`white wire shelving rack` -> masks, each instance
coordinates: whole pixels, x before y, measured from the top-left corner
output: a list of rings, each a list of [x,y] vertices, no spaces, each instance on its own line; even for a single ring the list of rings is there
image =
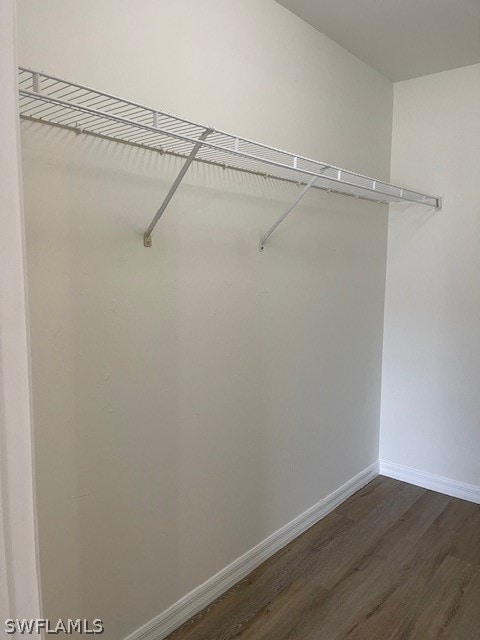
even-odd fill
[[[189,121],[73,82],[66,81],[44,73],[19,67],[19,95],[20,117],[146,148],[186,159],[182,168],[144,235],[144,245],[150,247],[152,243],[151,234],[180,184],[190,165],[194,160],[222,167],[298,184],[301,189],[296,199],[261,238],[259,246],[261,250],[272,233],[312,188],[382,203],[403,202],[415,203],[438,209],[443,205],[441,197],[424,194],[414,190],[400,187],[325,163],[320,162]]]

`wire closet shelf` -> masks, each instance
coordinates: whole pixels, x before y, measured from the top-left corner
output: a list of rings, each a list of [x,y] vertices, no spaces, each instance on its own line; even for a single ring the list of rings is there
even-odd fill
[[[182,169],[144,236],[145,246],[151,246],[151,234],[193,160],[209,163],[223,168],[246,172],[295,183],[303,187],[297,199],[260,240],[261,249],[269,236],[298,203],[310,188],[314,188],[382,203],[406,201],[440,209],[442,202],[440,198],[397,186],[325,163],[317,161],[195,123],[76,83],[63,80],[47,74],[19,67],[19,96],[20,114],[22,118],[67,128],[72,130],[143,147],[162,153],[170,154],[186,159]]]

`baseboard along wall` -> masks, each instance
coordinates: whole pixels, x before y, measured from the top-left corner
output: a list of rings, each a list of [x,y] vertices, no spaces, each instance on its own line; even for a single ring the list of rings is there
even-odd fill
[[[454,480],[405,466],[381,460],[379,463],[379,468],[380,474],[385,476],[411,484],[447,495],[480,504],[480,486],[471,485],[463,482]]]
[[[327,515],[352,495],[379,475],[379,465],[376,461],[344,484],[281,528],[183,597],[159,615],[128,636],[125,640],[162,640],[189,619],[211,603],[262,563],[298,536]]]
[[[162,640],[188,620],[215,600],[266,560],[332,511],[338,506],[380,474],[395,479],[454,497],[480,504],[480,487],[453,480],[401,465],[381,460],[374,463],[359,473],[333,492],[308,509],[183,597],[146,624],[128,636],[125,640]]]

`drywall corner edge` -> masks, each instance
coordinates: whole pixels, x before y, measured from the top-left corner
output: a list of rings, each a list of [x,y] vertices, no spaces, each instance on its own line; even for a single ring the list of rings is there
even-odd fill
[[[394,463],[381,460],[379,464],[380,475],[381,475],[454,497],[475,503],[480,505],[480,487],[440,476]]]
[[[0,133],[2,144],[0,151],[0,213],[2,232],[0,236],[0,618],[18,617],[27,619],[40,617],[41,609],[34,478],[34,469],[29,340],[29,321],[26,286],[26,268],[20,140],[18,116],[16,31],[16,0],[0,1],[0,79],[2,90]],[[31,637],[40,639],[40,633],[32,633]]]
[[[271,535],[179,600],[166,610],[124,639],[127,640],[162,640],[189,619],[211,603],[262,563],[305,531],[326,516],[338,506],[379,475],[379,462],[376,461],[349,480],[344,484]]]

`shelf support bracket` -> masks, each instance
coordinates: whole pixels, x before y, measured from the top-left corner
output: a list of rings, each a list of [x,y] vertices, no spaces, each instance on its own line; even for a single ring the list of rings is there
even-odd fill
[[[188,169],[202,146],[203,141],[212,133],[212,129],[206,129],[201,135],[191,151],[177,177],[149,226],[145,232],[143,238],[145,247],[152,247],[152,240],[151,235],[155,227],[171,200],[183,179]]]
[[[286,218],[300,202],[308,192],[315,184],[319,177],[315,175],[310,180],[305,186],[295,200],[286,210],[272,225],[269,229],[262,237],[259,244],[259,250],[262,251],[267,240],[276,229]]]

